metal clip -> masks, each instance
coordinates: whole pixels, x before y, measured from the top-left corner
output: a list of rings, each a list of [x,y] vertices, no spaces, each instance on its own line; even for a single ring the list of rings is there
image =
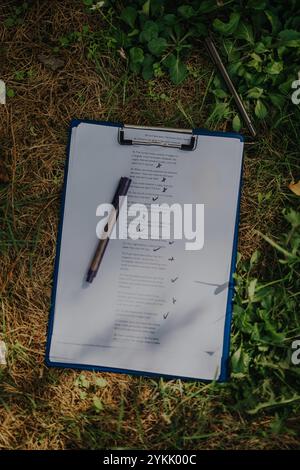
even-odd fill
[[[119,128],[118,135],[118,141],[120,145],[138,145],[161,146],[171,148],[177,148],[183,150],[191,151],[195,149],[197,140],[195,136],[191,135],[190,143],[186,144],[180,144],[169,142],[165,142],[161,140],[151,140],[129,139],[125,139],[125,128],[146,130],[153,131],[164,131],[180,133],[192,134],[192,130],[175,129],[171,128],[166,128],[160,127],[162,128],[135,126],[124,125],[124,128]]]

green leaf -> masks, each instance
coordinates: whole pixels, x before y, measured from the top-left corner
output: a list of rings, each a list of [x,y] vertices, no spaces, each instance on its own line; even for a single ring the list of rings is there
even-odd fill
[[[248,297],[250,301],[253,301],[255,293],[256,286],[257,282],[257,279],[253,279],[249,282],[248,289]]]
[[[151,65],[147,64],[148,65],[143,65],[142,70],[142,76],[144,80],[151,80],[154,76],[154,72],[152,63]]]
[[[167,47],[167,43],[166,39],[162,37],[158,37],[151,40],[148,44],[148,48],[151,53],[157,56],[161,56]]]
[[[263,71],[262,70],[262,59],[259,55],[254,52],[249,56],[253,59],[246,65],[253,68],[259,72]]]
[[[246,70],[245,66],[241,65],[242,66],[238,69],[238,73],[237,73],[239,77],[241,77],[245,75]]]
[[[270,100],[274,106],[275,106],[279,109],[282,109],[284,105],[286,100],[284,96],[280,94],[277,94],[273,93],[268,95]]]
[[[272,46],[273,38],[272,36],[262,36],[261,39],[264,45],[268,48],[270,48]]]
[[[143,13],[147,16],[149,16],[150,12],[150,6],[151,0],[148,0],[143,4],[142,9]]]
[[[188,72],[186,67],[184,63],[178,58],[177,58],[175,62],[169,69],[171,81],[176,85],[177,85],[183,81],[186,77]]]
[[[239,132],[241,128],[241,121],[239,115],[235,115],[235,117],[233,119],[232,123],[233,129],[235,132]]]
[[[142,49],[138,47],[132,47],[129,52],[131,61],[134,63],[138,63],[139,64],[143,63],[144,58],[144,54],[143,49]]]
[[[268,3],[264,0],[250,0],[247,2],[247,6],[249,9],[264,10],[266,8],[267,4]]]
[[[265,68],[265,72],[271,75],[276,75],[283,71],[283,63],[282,61],[276,62],[274,61],[273,63],[269,63]]]
[[[141,66],[144,60],[144,53],[142,49],[138,47],[133,47],[129,49],[130,61],[130,67],[131,71],[135,73],[139,73],[141,69]]]
[[[220,88],[215,88],[217,89],[213,90],[213,93],[217,98],[222,99],[226,98],[228,95],[224,90]]]
[[[288,47],[300,47],[300,32],[299,32],[295,30],[285,29],[287,30],[284,30],[279,33],[279,37],[281,41],[282,45],[284,45]]]
[[[241,66],[242,66],[242,62],[240,61],[232,63],[229,64],[227,69],[230,76],[233,77],[238,74],[238,72]]]
[[[141,71],[142,66],[141,65],[140,63],[132,63],[132,62],[128,65],[130,66],[130,70],[135,74],[139,74]]]
[[[275,34],[281,29],[281,23],[280,21],[277,13],[271,10],[265,10],[265,12],[264,12],[271,25],[272,29],[272,33]]]
[[[139,34],[139,30],[135,28],[136,29],[134,29],[127,35],[129,39],[130,38],[136,36]]]
[[[248,370],[251,359],[248,353],[244,352],[241,346],[240,348],[235,351],[231,358],[231,362],[232,372],[235,374],[246,374]]]
[[[176,63],[176,56],[173,54],[168,54],[163,60],[163,65],[167,67],[168,68],[174,67]]]
[[[162,19],[163,23],[167,25],[168,26],[172,26],[177,23],[177,18],[175,14],[166,14],[168,15],[164,15]]]
[[[237,49],[234,42],[230,39],[225,39],[224,42],[224,47],[227,55],[228,61],[229,62],[234,62],[238,61],[240,57],[240,53]]]
[[[149,80],[153,78],[154,74],[153,67],[154,59],[150,54],[146,54],[145,58],[143,62],[142,75],[145,80]]]
[[[139,37],[141,42],[148,42],[155,38],[157,38],[159,30],[157,23],[156,23],[153,21],[149,20],[145,22],[142,32],[141,32]]]
[[[281,59],[282,60],[284,55],[288,50],[289,49],[285,46],[280,46],[277,48],[277,52],[279,59]]]
[[[213,111],[210,116],[209,115],[208,122],[210,122],[215,120],[217,121],[223,119],[227,119],[228,116],[229,118],[230,112],[230,111],[228,103],[224,102],[219,102],[215,104]]]
[[[9,88],[8,88],[6,92],[7,97],[9,98],[13,98],[15,95],[15,93],[13,89]]]
[[[255,250],[252,254],[250,260],[250,268],[251,268],[256,265],[260,257],[260,252],[257,250]]]
[[[151,0],[150,5],[150,11],[152,16],[157,16],[157,17],[161,16],[164,9],[164,2],[163,2],[160,0]],[[136,3],[138,3],[137,1]]]
[[[289,77],[286,81],[280,84],[278,88],[279,88],[279,90],[283,95],[287,95],[290,94],[292,83],[295,79],[294,77]]]
[[[234,33],[238,26],[240,19],[240,13],[235,12],[230,14],[230,17],[228,22],[226,23],[217,18],[213,22],[213,26],[215,30],[227,36],[233,33]]]
[[[262,403],[258,403],[256,407],[247,411],[248,414],[252,415],[256,414],[262,410],[272,407],[278,407],[286,404],[290,404],[294,402],[299,402],[300,400],[300,396],[296,395],[293,396],[289,398],[283,398],[279,400],[270,399],[269,401]]]
[[[178,8],[178,12],[183,18],[188,19],[196,15],[196,13],[193,7],[189,5],[183,5]]]
[[[254,87],[250,89],[249,89],[247,93],[247,97],[250,98],[257,99],[261,98],[262,95],[264,91],[262,88],[258,87]]]
[[[9,28],[13,27],[16,23],[16,21],[14,17],[7,17],[9,18],[5,19],[4,23],[5,27]]]
[[[173,29],[177,38],[181,38],[182,37],[184,33],[184,29],[181,24],[177,23],[173,26]]]
[[[253,44],[254,44],[254,37],[252,27],[250,24],[244,22],[240,22],[234,36],[240,39],[243,39],[247,41],[248,43]]]
[[[284,218],[290,223],[294,230],[295,229],[299,227],[300,227],[300,212],[295,211],[295,210],[291,208],[286,210],[284,210]]]
[[[137,11],[134,7],[128,6],[121,12],[121,19],[126,23],[132,28],[134,28],[134,26],[137,16]]]
[[[245,70],[243,77],[247,83],[247,86],[250,86],[254,84],[255,83],[262,83],[255,77],[259,74],[255,74],[248,72],[250,71]]]
[[[268,336],[271,340],[273,342],[277,343],[281,343],[283,342],[285,338],[285,334],[280,332],[276,331],[276,328],[273,322],[269,321],[271,320],[267,318],[265,318],[265,329],[268,334]]]
[[[289,77],[289,78],[278,86],[279,91],[284,95],[289,95],[291,91],[291,87],[293,82],[295,79],[295,77]]]
[[[93,404],[96,411],[99,412],[103,410],[103,405],[99,397],[95,396],[93,398]]]
[[[222,81],[219,75],[217,73],[214,77],[213,82],[213,86],[216,88],[221,88],[222,86]]]
[[[266,107],[261,100],[258,100],[255,107],[255,115],[260,119],[264,119],[266,117],[267,113],[267,109]]]
[[[198,13],[208,13],[213,11],[218,8],[218,5],[216,0],[204,0],[203,2],[202,0],[198,8]]]
[[[88,389],[90,385],[90,381],[86,379],[86,378],[85,374],[80,374],[78,378],[77,378],[75,382],[77,386]]]
[[[263,42],[258,42],[255,46],[254,52],[258,54],[264,53],[268,51],[268,49]]]
[[[96,379],[95,383],[97,387],[103,388],[107,386],[107,380],[101,377],[100,377]]]

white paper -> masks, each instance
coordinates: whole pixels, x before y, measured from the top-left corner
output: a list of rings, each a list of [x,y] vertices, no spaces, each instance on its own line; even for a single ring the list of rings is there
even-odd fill
[[[5,106],[6,102],[6,88],[5,84],[3,80],[0,80],[0,104],[4,104]]]
[[[210,379],[218,378],[220,374],[228,291],[242,159],[242,143],[236,138],[200,135],[195,151],[143,145],[122,146],[117,142],[118,127],[81,123],[72,132],[70,155],[55,305],[53,332],[50,351],[50,361],[148,372],[177,376]],[[204,248],[199,251],[185,251],[185,240],[176,240],[171,244],[166,240],[110,240],[97,276],[90,285],[85,282],[86,273],[98,241],[96,235],[96,207],[102,203],[111,203],[120,176],[131,176],[132,182],[128,195],[128,203],[137,202],[149,205],[155,198],[157,203],[196,203],[205,205],[204,219],[205,229]],[[155,138],[186,143],[190,138],[185,134],[146,130],[126,130],[127,138],[148,139]]]
[[[4,341],[0,340],[0,365],[6,365],[7,361],[6,363],[7,348],[6,345]]]

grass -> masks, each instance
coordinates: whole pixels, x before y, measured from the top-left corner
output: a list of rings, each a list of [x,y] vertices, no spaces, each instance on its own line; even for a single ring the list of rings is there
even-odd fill
[[[277,241],[288,229],[281,210],[299,203],[286,187],[291,180],[299,178],[299,125],[291,113],[282,115],[280,123],[261,124],[258,142],[246,145],[239,246],[242,260],[238,268],[238,292],[236,306],[244,309],[260,327],[264,320],[256,317],[262,309],[264,298],[249,303],[248,294],[250,282],[258,278],[258,285],[280,279],[281,301],[272,306],[269,313],[274,327],[286,333],[285,341],[260,351],[261,341],[244,331],[240,323],[243,314],[236,311],[234,318],[232,354],[242,346],[250,361],[249,369],[242,371],[240,358],[230,383],[225,384],[156,380],[123,375],[46,368],[44,364],[45,344],[51,290],[60,194],[62,185],[68,124],[73,117],[181,127],[207,126],[213,129],[230,130],[231,123],[214,117],[209,91],[214,71],[203,50],[197,51],[188,64],[192,73],[180,87],[174,87],[165,76],[146,82],[128,72],[124,58],[110,54],[104,29],[84,11],[81,1],[35,2],[19,15],[21,21],[0,23],[0,41],[1,76],[13,93],[6,106],[0,106],[0,143],[2,150],[2,164],[11,182],[0,186],[0,243],[1,263],[0,286],[0,337],[8,345],[8,367],[0,369],[0,449],[29,449],[100,448],[192,449],[299,448],[299,402],[295,392],[299,385],[299,368],[292,368],[288,361],[291,338],[299,335],[297,308],[285,312],[285,305],[296,292],[288,280],[285,266],[279,264],[277,254],[258,232],[259,231]],[[89,37],[62,48],[60,39],[75,31],[81,31],[84,23],[97,32],[101,46],[96,65],[92,61],[94,49]],[[66,62],[64,67],[54,72],[46,68],[38,59],[40,52],[55,53]],[[12,17],[12,1],[5,1],[0,8],[0,18]],[[262,253],[259,262],[250,264],[250,258],[257,249]]]

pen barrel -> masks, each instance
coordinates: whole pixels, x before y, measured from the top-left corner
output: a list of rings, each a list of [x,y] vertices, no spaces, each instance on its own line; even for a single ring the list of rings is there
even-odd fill
[[[108,236],[106,239],[103,239],[99,242],[94,255],[89,271],[95,272],[95,274],[96,274],[98,270],[102,259],[106,249],[109,240]]]
[[[97,271],[98,269],[106,249],[109,239],[109,238],[118,218],[119,212],[119,206],[117,206],[111,213],[109,217],[109,219],[104,229],[104,233],[106,234],[105,238],[101,238],[96,249],[91,265],[90,269],[94,271]]]

